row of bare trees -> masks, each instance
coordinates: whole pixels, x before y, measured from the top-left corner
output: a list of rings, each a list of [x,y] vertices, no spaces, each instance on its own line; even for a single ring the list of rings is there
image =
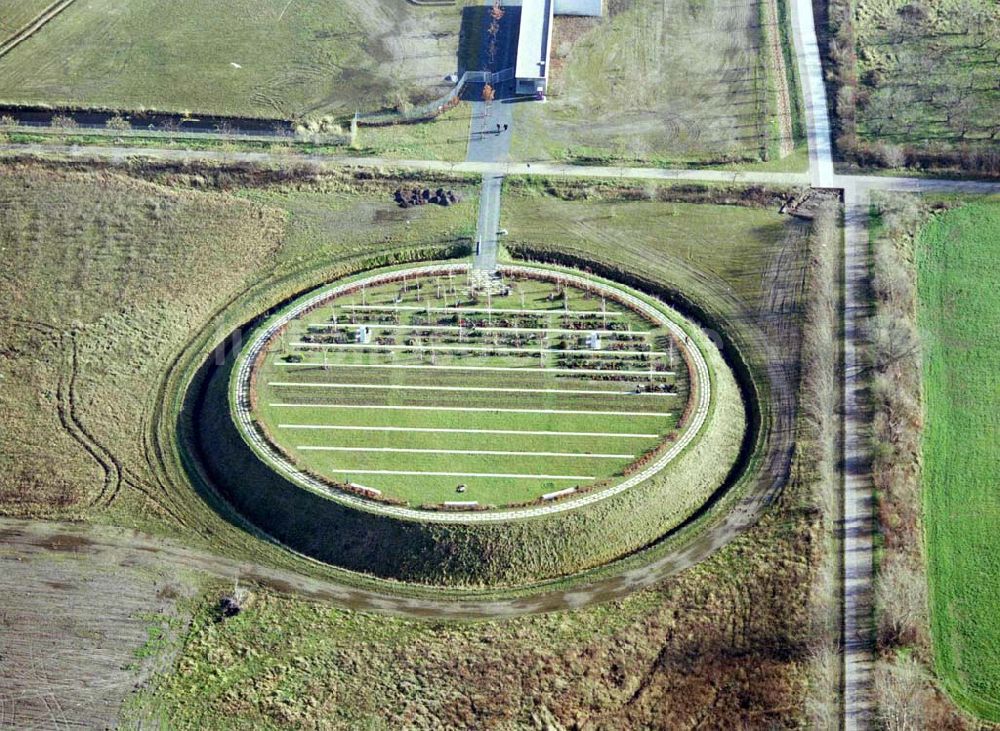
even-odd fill
[[[890,167],[958,168],[987,175],[1000,175],[1000,148],[994,143],[1000,135],[1000,95],[996,86],[995,68],[1000,59],[1000,13],[993,4],[979,0],[958,0],[946,7],[931,6],[923,0],[913,0],[896,13],[877,20],[866,18],[867,26],[860,28],[854,0],[829,0],[827,22],[829,33],[827,59],[836,91],[834,98],[837,126],[837,147],[840,154],[863,165]],[[865,60],[865,70],[859,65],[859,49]],[[892,54],[881,51],[882,47],[892,47]]]

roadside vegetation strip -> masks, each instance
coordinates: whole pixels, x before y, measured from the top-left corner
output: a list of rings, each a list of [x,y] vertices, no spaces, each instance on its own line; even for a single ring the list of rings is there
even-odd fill
[[[535,479],[585,481],[594,480],[595,476],[576,475],[523,474],[519,473],[477,473],[434,471],[393,470],[353,469],[346,469],[330,468],[328,472],[336,474],[396,475],[403,476],[438,476],[471,478],[475,477],[486,478],[519,479]]]
[[[437,370],[505,372],[540,373],[566,373],[570,374],[607,375],[676,376],[674,371],[608,369],[568,368],[527,366],[515,367],[489,366],[462,366],[419,364],[384,364],[342,363],[325,363],[321,361],[309,362],[287,362],[279,361],[275,364],[281,367],[311,367],[321,369],[344,368],[404,369],[427,370]]]
[[[474,523],[501,522],[573,510],[617,495],[649,479],[677,457],[698,437],[708,419],[712,401],[712,376],[701,347],[714,347],[692,327],[691,334],[666,312],[673,312],[666,304],[591,276],[582,276],[557,267],[504,265],[500,271],[507,276],[536,277],[541,273],[563,285],[590,291],[601,286],[612,289],[617,302],[667,330],[676,342],[685,344],[691,376],[690,386],[694,398],[686,425],[676,439],[657,459],[626,479],[610,487],[539,507],[473,512],[436,512],[380,503],[336,489],[296,468],[274,449],[267,438],[256,428],[251,410],[251,396],[256,365],[272,340],[294,320],[340,295],[403,277],[468,272],[469,264],[426,266],[380,273],[346,280],[305,297],[261,327],[241,355],[231,382],[231,404],[239,430],[256,454],[276,471],[299,485],[328,496],[335,501],[371,512],[414,520],[448,523]],[[587,369],[601,375],[611,375],[607,370]],[[370,430],[389,431],[394,427],[369,427]],[[542,369],[505,369],[529,373]],[[607,437],[622,438],[621,433],[608,433]],[[579,374],[578,369],[555,369]],[[653,375],[646,371],[635,371],[636,375]],[[325,429],[343,427],[324,424]],[[655,434],[642,438],[660,438]],[[559,435],[554,432],[543,432],[547,435]],[[278,361],[277,365],[292,365]],[[360,427],[345,427],[356,431]]]
[[[676,393],[652,391],[581,389],[494,387],[410,385],[402,384],[373,384],[310,382],[287,382],[268,382],[268,386],[274,387],[351,389],[394,390],[499,393],[509,394],[514,393],[582,395],[618,396],[676,396]]]
[[[474,429],[435,427],[407,427],[385,426],[308,424],[278,424],[279,429],[306,429],[358,431],[405,432],[475,434],[527,435],[542,436],[634,438],[648,439],[661,437],[659,434],[608,432],[585,432],[563,431],[529,430]]]
[[[601,459],[632,459],[639,455],[631,454],[619,454],[576,452],[512,451],[490,450],[464,450],[433,448],[428,449],[414,448],[365,447],[324,446],[312,445],[299,445],[296,449],[306,451],[329,451],[362,453],[367,452],[375,452],[429,454],[478,455],[501,456],[550,457],[579,457]]]
[[[368,404],[294,403],[269,403],[269,407],[284,408],[362,409],[458,412],[509,413],[517,414],[578,415],[649,417],[661,418],[672,415],[668,412],[645,412],[602,410],[528,409],[524,409],[500,407],[469,407],[447,406],[404,405]]]

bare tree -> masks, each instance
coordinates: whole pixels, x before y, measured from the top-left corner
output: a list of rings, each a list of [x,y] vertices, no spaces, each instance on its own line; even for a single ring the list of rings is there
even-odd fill
[[[890,646],[902,643],[911,644],[919,635],[926,622],[926,585],[924,576],[919,570],[904,559],[898,558],[882,564],[876,586],[876,603],[878,610],[880,643],[884,646]]]
[[[881,727],[889,731],[920,731],[929,727],[926,722],[927,696],[929,692],[923,670],[918,661],[911,656],[901,656],[892,662],[882,661],[876,665],[874,682],[876,696],[879,700],[877,714]]]

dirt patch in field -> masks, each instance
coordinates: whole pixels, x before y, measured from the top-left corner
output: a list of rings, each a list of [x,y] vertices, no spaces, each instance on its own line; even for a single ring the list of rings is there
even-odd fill
[[[68,532],[37,531],[28,526],[23,529],[5,527],[0,532],[0,593],[3,597],[0,621],[0,728],[103,728],[117,726],[122,701],[173,656],[170,648],[187,625],[187,615],[177,607],[179,599],[192,596],[196,588],[180,569],[165,562],[154,563],[124,547],[108,547],[87,536]]]

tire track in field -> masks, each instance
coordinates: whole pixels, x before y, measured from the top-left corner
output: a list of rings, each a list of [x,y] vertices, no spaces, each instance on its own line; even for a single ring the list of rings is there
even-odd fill
[[[78,363],[78,345],[75,333],[71,332],[62,334],[62,340],[69,366],[69,378],[65,388],[60,389],[60,411],[65,414],[65,418],[61,418],[65,426],[72,425],[71,432],[74,437],[95,460],[101,465],[105,472],[104,486],[96,498],[92,501],[91,506],[95,506],[103,500],[105,505],[110,506],[118,494],[122,483],[122,466],[117,457],[91,434],[78,416],[76,391],[79,372]]]
[[[0,45],[0,59],[18,45],[31,37],[72,4],[76,0],[58,0],[49,6],[19,31]]]
[[[76,386],[79,370],[76,336],[47,323],[13,318],[4,318],[9,322],[34,331],[51,338],[58,344],[63,356],[63,363],[59,370],[60,376],[57,386],[57,414],[62,428],[100,466],[103,476],[100,491],[89,502],[90,507],[111,506],[120,494],[123,485],[140,492],[154,505],[181,525],[186,527],[186,522],[164,502],[155,496],[156,489],[144,483],[139,477],[128,470],[111,450],[107,448],[89,431],[80,418],[77,407]]]
[[[4,318],[9,322],[24,328],[28,328],[53,340],[62,354],[63,361],[59,371],[59,382],[57,386],[57,414],[63,430],[99,465],[103,474],[101,490],[89,503],[92,508],[100,503],[109,492],[114,492],[120,484],[121,476],[120,469],[110,452],[97,442],[82,425],[76,413],[75,398],[74,394],[77,376],[77,357],[75,336],[47,323],[13,318]]]

